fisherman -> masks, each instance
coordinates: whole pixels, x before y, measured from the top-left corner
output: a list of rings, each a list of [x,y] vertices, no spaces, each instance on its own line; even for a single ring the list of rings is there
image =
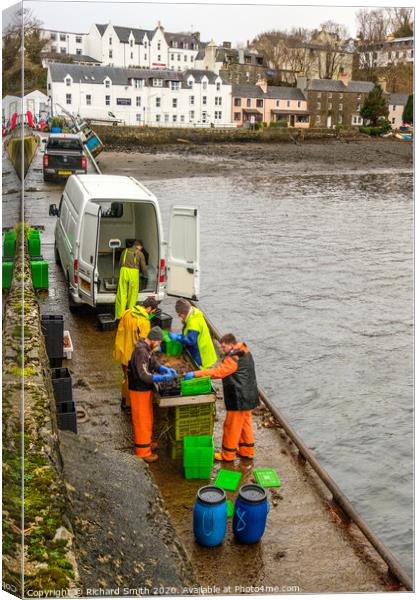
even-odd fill
[[[153,406],[152,402],[153,384],[165,381],[170,381],[178,376],[177,371],[160,364],[156,357],[155,353],[163,339],[161,327],[154,326],[145,339],[140,338],[136,344],[128,366],[128,383],[131,406],[131,411],[134,433],[135,454],[149,463],[157,461],[159,456],[151,451],[157,447],[157,443],[152,442],[153,420]]]
[[[115,310],[115,319],[119,320],[126,309],[131,308],[136,305],[139,289],[139,279],[140,273],[146,277],[147,275],[147,267],[145,257],[143,251],[143,245],[141,241],[135,240],[132,247],[124,249],[120,258],[120,268],[118,286],[116,297]]]
[[[130,406],[127,372],[128,364],[134,349],[134,347],[139,338],[147,338],[151,327],[151,318],[156,312],[158,305],[158,301],[151,296],[146,299],[142,305],[137,305],[125,311],[122,316],[119,323],[116,335],[113,356],[121,365],[123,373],[123,378],[121,390],[121,408],[122,410]]]
[[[221,452],[216,452],[214,456],[216,460],[230,462],[234,460],[237,454],[242,458],[253,459],[254,455],[255,438],[253,433],[252,412],[259,404],[259,397],[253,357],[245,343],[238,343],[234,335],[230,333],[221,337],[221,346],[225,357],[217,367],[186,373],[183,378],[187,380],[196,377],[209,376],[213,379],[222,379],[226,414],[223,432],[222,448]]]
[[[202,312],[197,308],[192,306],[188,300],[181,298],[175,303],[175,309],[184,326],[181,334],[169,333],[170,340],[181,342],[184,345],[199,368],[205,369],[214,365],[217,361],[217,357],[209,329]]]

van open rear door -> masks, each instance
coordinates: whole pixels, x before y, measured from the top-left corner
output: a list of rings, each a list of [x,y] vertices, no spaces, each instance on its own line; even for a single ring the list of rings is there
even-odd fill
[[[167,288],[166,290],[168,295],[198,300],[199,292],[199,217],[197,208],[174,206],[171,213],[167,259]]]
[[[95,299],[97,254],[99,233],[99,225],[101,209],[99,205],[88,202],[85,211],[82,221],[82,229],[80,239],[80,243],[78,265],[78,272],[79,294],[83,301],[91,306],[95,306]]]

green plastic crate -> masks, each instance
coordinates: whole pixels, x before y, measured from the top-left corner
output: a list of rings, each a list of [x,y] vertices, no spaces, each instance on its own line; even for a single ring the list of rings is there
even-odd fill
[[[216,486],[220,487],[225,490],[234,491],[237,489],[239,482],[243,473],[239,472],[233,471],[222,469],[221,468],[214,483]]]
[[[2,289],[10,289],[12,280],[13,269],[14,263],[10,261],[3,261],[2,266]]]
[[[280,487],[282,484],[278,476],[276,471],[272,469],[258,469],[253,471],[253,473],[257,483],[261,486],[266,488],[273,487]]]
[[[41,240],[39,235],[30,235],[28,238],[28,244],[29,254],[31,257],[34,256],[40,256],[41,254]]]
[[[184,455],[183,460],[185,479],[209,479],[210,477],[214,461],[214,445],[212,436],[184,436]]]
[[[43,260],[41,261],[31,261],[32,282],[35,289],[47,289],[49,284],[48,277],[48,260]]]
[[[183,458],[183,451],[184,449],[183,440],[179,441],[170,440],[169,445],[169,453],[172,460]]]
[[[207,404],[190,405],[175,407],[175,440],[178,441],[182,440],[186,436],[210,436],[213,434],[214,416],[214,403],[205,403]]]
[[[227,516],[228,518],[232,518],[234,513],[234,505],[232,501],[228,499],[227,502]]]
[[[179,342],[171,340],[169,336],[169,331],[165,330],[162,330],[164,346],[164,354],[172,356],[180,356],[183,352],[183,345]]]
[[[189,380],[181,380],[181,395],[184,396],[208,394],[212,392],[211,378],[207,376],[205,377],[194,378]]]
[[[3,240],[3,256],[8,258],[12,258],[15,256],[16,246],[16,231],[9,231],[5,232]]]

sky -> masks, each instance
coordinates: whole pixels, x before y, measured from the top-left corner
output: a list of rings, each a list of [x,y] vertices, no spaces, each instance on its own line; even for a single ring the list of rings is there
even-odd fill
[[[339,5],[341,6],[283,4],[275,0],[269,4],[257,3],[252,4],[249,0],[230,0],[229,4],[218,2],[212,4],[200,2],[190,3],[164,2],[91,2],[79,1],[75,2],[24,0],[24,6],[31,9],[35,16],[41,20],[45,28],[83,33],[88,31],[92,23],[104,23],[111,22],[116,25],[153,29],[159,20],[167,31],[175,32],[186,31],[200,31],[202,41],[213,40],[217,42],[230,41],[234,44],[245,43],[260,33],[272,29],[288,29],[294,27],[303,27],[314,29],[327,20],[333,20],[346,26],[351,36],[356,36],[356,13],[361,7],[370,5],[358,1],[359,7]],[[381,5],[398,6],[399,2],[385,2]],[[8,15],[3,14],[3,29]]]

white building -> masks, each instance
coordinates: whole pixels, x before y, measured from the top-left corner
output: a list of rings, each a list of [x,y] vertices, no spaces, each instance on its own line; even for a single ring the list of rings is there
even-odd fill
[[[37,119],[41,116],[46,116],[49,112],[50,109],[49,104],[49,98],[43,93],[37,90],[36,90],[23,97],[23,114],[30,110]],[[2,100],[2,119],[3,123],[7,122],[15,112],[22,114],[22,97],[14,96],[7,95]]]
[[[90,62],[98,62],[104,65],[119,67],[139,67],[151,69],[169,69],[177,71],[183,71],[193,68],[195,59],[198,53],[206,44],[201,43],[199,33],[167,33],[160,24],[153,30],[116,26],[110,24],[93,24],[87,34],[80,34],[47,30],[43,30],[43,36],[49,40],[45,50],[49,58],[52,53],[70,55],[75,62],[86,64]]]
[[[55,114],[61,114],[61,106],[68,111],[84,118],[109,118],[109,111],[127,125],[176,126],[222,126],[231,125],[231,85],[217,74],[207,71],[191,70],[180,72],[174,70],[106,67],[92,67],[69,64],[49,64],[47,82],[48,92]]]
[[[391,93],[389,96],[389,114],[388,118],[391,124],[393,129],[399,129],[403,122],[403,111],[408,99],[408,94],[403,94]]]
[[[358,49],[359,67],[363,69],[385,67],[395,64],[414,64],[414,37],[395,38],[389,37],[388,39],[371,44],[360,42]]]

